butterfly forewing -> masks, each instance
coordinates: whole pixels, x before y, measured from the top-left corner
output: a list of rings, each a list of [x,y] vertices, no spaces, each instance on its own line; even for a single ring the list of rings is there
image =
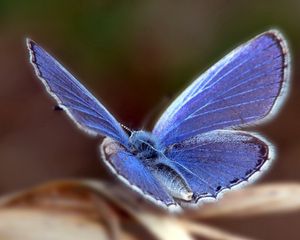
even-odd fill
[[[269,115],[276,101],[282,101],[282,93],[283,85],[287,78],[287,66],[289,58],[285,41],[281,35],[276,31],[268,31],[249,41],[229,54],[202,75],[185,90],[170,106],[163,114],[154,127],[153,132],[160,139],[164,146],[185,140],[193,136],[213,130],[239,126],[245,124],[253,123],[264,118]]]
[[[108,136],[116,140],[125,145],[128,143],[128,137],[114,117],[106,110],[102,104],[98,102],[94,96],[82,85],[57,61],[42,48],[34,42],[28,39],[27,41],[27,45],[30,52],[31,62],[35,69],[38,76],[45,85],[47,89],[59,104],[59,106],[66,110],[72,119],[82,128],[92,134],[99,134],[104,136]]]

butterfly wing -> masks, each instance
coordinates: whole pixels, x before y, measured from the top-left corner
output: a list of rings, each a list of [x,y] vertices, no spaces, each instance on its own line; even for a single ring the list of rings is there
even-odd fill
[[[167,158],[175,165],[191,188],[194,194],[194,202],[205,197],[216,197],[218,193],[224,189],[230,188],[249,180],[256,172],[260,171],[267,161],[272,158],[272,149],[270,152],[268,145],[258,137],[246,132],[241,131],[223,130],[217,130],[199,135],[179,143],[169,146],[166,151]]]
[[[289,60],[288,51],[284,38],[276,31],[269,31],[260,35],[241,46],[230,53],[222,59],[197,79],[170,105],[160,118],[154,127],[153,132],[161,141],[164,146],[179,142],[201,133],[208,132],[217,129],[221,129],[233,127],[256,122],[266,117],[274,107],[275,102],[279,103],[279,97],[283,95],[282,89],[284,84],[287,80],[288,70],[287,65]]]
[[[59,106],[66,110],[69,115],[75,122],[81,128],[92,134],[98,134],[110,137],[125,145],[128,143],[128,137],[119,124],[115,119],[96,98],[67,71],[64,67],[42,48],[30,39],[27,40],[27,45],[30,52],[31,60],[32,65],[33,65],[37,75],[44,84],[51,95],[56,99],[59,104]]]
[[[146,167],[143,163],[119,144],[113,140],[106,137],[101,145],[101,153],[105,163],[109,166],[111,170],[127,184],[131,187],[138,191],[143,193],[144,196],[148,196],[150,200],[153,200],[163,206],[167,206],[176,205],[175,201],[168,194],[162,187],[158,181]]]

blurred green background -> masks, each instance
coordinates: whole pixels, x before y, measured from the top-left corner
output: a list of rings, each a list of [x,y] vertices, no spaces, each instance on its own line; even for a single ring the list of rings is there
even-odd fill
[[[136,129],[142,127],[150,128],[153,122],[173,98],[193,79],[232,49],[255,35],[274,27],[283,31],[289,41],[292,55],[292,82],[289,98],[277,118],[270,123],[253,128],[265,134],[278,148],[278,158],[261,182],[300,181],[300,79],[300,1],[128,1],[69,1],[65,0],[33,1],[0,0],[0,6],[0,184],[0,193],[7,193],[53,179],[74,177],[113,178],[100,162],[98,147],[101,140],[88,137],[74,126],[63,112],[53,112],[54,103],[35,76],[28,60],[28,55],[25,45],[25,38],[29,37],[40,44],[55,56],[89,88],[120,121],[129,127]],[[236,232],[262,239],[291,239],[300,238],[299,228],[300,213],[278,216],[226,222],[222,221],[213,223]]]

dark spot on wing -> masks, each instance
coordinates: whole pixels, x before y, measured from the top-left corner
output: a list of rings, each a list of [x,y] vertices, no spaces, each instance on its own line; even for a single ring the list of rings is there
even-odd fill
[[[249,169],[251,170],[249,170],[245,173],[246,177],[250,175],[253,171],[254,170]]]
[[[232,180],[231,179],[230,184],[235,184],[239,182],[240,180],[237,178],[236,178]]]
[[[259,146],[260,150],[259,148],[259,153],[262,158],[267,158],[269,151],[268,150],[268,146],[265,144]]]
[[[259,159],[256,164],[256,167],[262,166],[260,165],[263,163],[263,159]]]
[[[52,108],[56,111],[63,111],[63,107],[62,109],[59,105],[56,105]]]

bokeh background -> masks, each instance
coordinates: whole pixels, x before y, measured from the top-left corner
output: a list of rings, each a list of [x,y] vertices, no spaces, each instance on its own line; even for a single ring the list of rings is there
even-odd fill
[[[287,37],[292,55],[292,81],[289,98],[276,119],[269,123],[253,128],[264,134],[278,147],[278,158],[271,169],[260,182],[300,181],[300,27],[300,1],[179,1],[69,1],[65,0],[33,1],[0,0],[0,193],[4,194],[25,188],[54,179],[71,178],[79,178],[114,179],[100,161],[99,150],[100,138],[91,138],[77,129],[63,112],[53,111],[54,103],[35,76],[28,60],[28,53],[25,46],[25,38],[30,37],[43,46],[55,56],[89,88],[120,121],[129,127],[135,129],[142,127],[150,129],[153,122],[174,97],[198,75],[236,46],[259,33],[274,27],[279,28]],[[261,239],[299,239],[300,212],[277,216],[259,217],[227,221],[216,221],[212,223],[228,230]]]

